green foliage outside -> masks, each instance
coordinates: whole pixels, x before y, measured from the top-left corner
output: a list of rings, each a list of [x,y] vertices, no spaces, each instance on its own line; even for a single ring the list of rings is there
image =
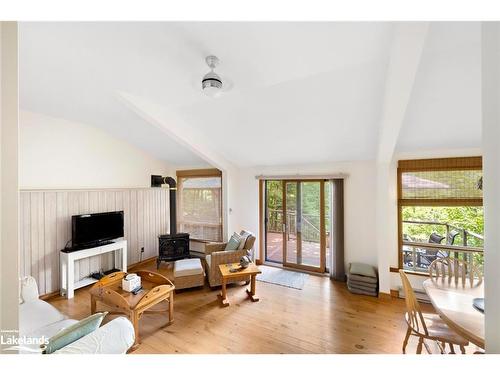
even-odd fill
[[[450,224],[452,229],[456,228],[465,230],[482,236],[484,229],[483,207],[403,207],[402,214],[403,220],[434,222],[445,224]],[[435,225],[405,224],[403,228],[403,233],[409,235],[414,241],[423,242],[427,242],[431,233],[434,232],[446,237],[446,225]],[[467,241],[467,246],[482,246],[483,241],[469,234]],[[463,245],[463,235],[461,232],[455,239],[455,245]]]
[[[303,236],[304,240],[319,241],[319,231],[315,230],[320,227],[320,191],[318,182],[300,182],[301,196],[300,195],[303,221]],[[281,181],[268,181],[266,186],[267,202],[269,219],[268,224],[268,230],[273,231],[281,231],[283,220],[282,216],[283,198],[283,186]],[[297,183],[288,182],[286,186],[286,205],[287,209],[289,230],[294,231],[297,207]],[[325,182],[325,225],[328,232],[330,224],[330,204],[329,193],[330,185]]]
[[[484,216],[482,207],[467,207],[403,207],[402,212],[402,220],[433,222],[450,225],[450,230],[457,229],[461,231],[455,239],[454,245],[464,245],[463,230],[468,232],[466,241],[468,246],[477,247],[483,247],[483,240],[473,235],[476,234],[482,237],[484,232]],[[428,242],[429,238],[432,233],[436,233],[442,236],[446,237],[446,225],[440,225],[403,223],[403,234],[409,236],[413,242]],[[483,254],[474,253],[473,257],[476,264],[483,265]],[[445,238],[443,244],[447,243]]]

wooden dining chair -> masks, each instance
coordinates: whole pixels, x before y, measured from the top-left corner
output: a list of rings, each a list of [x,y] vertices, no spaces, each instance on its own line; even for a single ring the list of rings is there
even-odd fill
[[[450,353],[455,353],[454,345],[459,346],[462,353],[465,354],[465,348],[468,344],[468,341],[452,331],[440,317],[436,314],[423,314],[412,287],[404,271],[399,271],[402,282],[406,305],[406,312],[405,317],[408,326],[402,349],[403,353],[406,353],[406,348],[410,336],[414,336],[418,337],[417,354],[421,354],[423,345],[430,355],[431,351],[425,340],[435,341],[440,349],[441,354],[446,353],[446,344],[449,344]]]
[[[460,285],[464,288],[468,286],[472,288],[482,284],[482,274],[479,269],[466,261],[455,258],[446,257],[434,260],[429,267],[429,274],[432,281],[437,282],[439,281],[443,283],[453,284],[457,286]]]

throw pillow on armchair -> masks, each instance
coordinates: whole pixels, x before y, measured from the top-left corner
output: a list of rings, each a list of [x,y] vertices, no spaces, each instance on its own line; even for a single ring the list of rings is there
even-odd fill
[[[225,248],[225,251],[231,251],[238,250],[241,240],[241,236],[235,232],[234,232],[230,239],[229,240]]]

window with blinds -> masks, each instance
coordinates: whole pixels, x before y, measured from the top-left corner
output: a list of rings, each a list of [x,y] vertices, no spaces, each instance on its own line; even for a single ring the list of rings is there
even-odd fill
[[[404,160],[398,162],[398,248],[399,268],[421,272],[426,272],[431,262],[440,257],[455,257],[474,263],[479,266],[483,266],[483,232],[484,224],[482,188],[482,157],[463,157],[461,158],[427,159],[421,160]]]
[[[471,157],[468,158],[432,159],[399,161],[398,168],[398,196],[400,203],[407,205],[431,204],[436,205],[454,205],[458,204],[477,205],[482,205],[482,162],[481,157]]]
[[[222,241],[222,176],[221,171],[214,169],[198,170],[177,171],[177,182],[178,186],[177,197],[178,207],[177,212],[178,218],[178,231],[191,234],[189,238],[208,241]]]

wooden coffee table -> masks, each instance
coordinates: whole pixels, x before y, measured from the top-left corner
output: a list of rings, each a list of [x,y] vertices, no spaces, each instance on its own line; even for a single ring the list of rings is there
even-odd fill
[[[164,313],[168,312],[168,322],[166,325],[173,323],[173,299],[175,287],[171,281],[162,275],[154,272],[146,271],[137,271],[136,274],[141,277],[141,282],[143,289],[137,295],[123,290],[121,286],[122,280],[127,274],[124,272],[116,272],[106,276],[93,285],[90,290],[91,300],[91,313],[95,314],[98,301],[103,304],[114,309],[114,311],[109,311],[110,314],[120,314],[128,316],[133,325],[135,333],[134,349],[140,343],[139,334],[139,321],[144,313]],[[168,301],[169,305],[167,310],[150,309],[163,301]]]
[[[260,300],[256,295],[256,275],[262,273],[259,269],[254,263],[250,263],[247,268],[241,268],[240,263],[231,263],[229,264],[224,264],[218,265],[222,276],[222,288],[221,292],[218,297],[223,307],[229,306],[229,301],[227,298],[227,292],[226,287],[227,281],[233,278],[240,278],[243,276],[251,276],[251,285],[250,290],[247,289],[246,291],[249,297],[254,303]],[[230,272],[231,268],[239,270],[236,272]]]

